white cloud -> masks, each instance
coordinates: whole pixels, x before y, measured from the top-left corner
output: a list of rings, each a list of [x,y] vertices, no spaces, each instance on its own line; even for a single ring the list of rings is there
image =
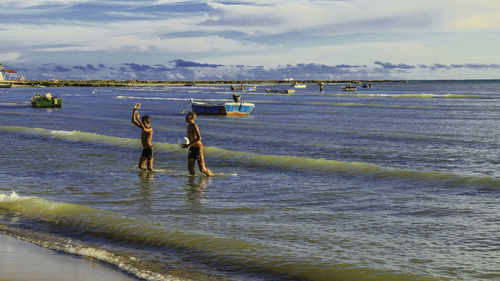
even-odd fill
[[[0,5],[0,15],[17,20],[6,20],[0,27],[0,42],[4,43],[3,52],[10,54],[10,60],[19,60],[26,57],[35,58],[39,52],[54,54],[71,53],[71,61],[81,60],[86,61],[88,52],[103,53],[114,53],[114,63],[121,54],[126,61],[142,62],[148,54],[170,58],[196,58],[214,63],[260,65],[264,66],[315,62],[329,64],[370,64],[377,60],[411,64],[426,63],[500,63],[496,48],[500,43],[500,39],[495,35],[500,29],[500,0],[418,0],[351,0],[335,1],[319,0],[313,1],[299,0],[283,1],[271,0],[235,1],[208,1],[150,0],[137,2],[124,0],[103,2],[96,0],[1,0]],[[92,6],[92,16],[82,20],[86,5]],[[57,59],[56,54],[45,58],[52,60]],[[71,8],[78,4],[78,12]],[[69,59],[61,55],[61,61]],[[105,55],[97,56],[101,59],[106,59]],[[96,12],[96,6],[103,7]],[[191,5],[197,9],[190,11]]]
[[[1,53],[0,51],[0,62],[4,62],[2,63],[8,62],[15,61],[20,57],[20,53],[19,52]]]

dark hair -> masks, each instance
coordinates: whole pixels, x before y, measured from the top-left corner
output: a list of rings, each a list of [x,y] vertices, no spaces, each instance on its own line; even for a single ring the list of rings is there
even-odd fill
[[[186,117],[190,118],[188,119],[194,119],[192,120],[196,119],[196,113],[193,112],[189,112]]]
[[[151,122],[151,118],[147,115],[143,115],[145,116],[142,116],[141,121],[144,123],[149,123]]]

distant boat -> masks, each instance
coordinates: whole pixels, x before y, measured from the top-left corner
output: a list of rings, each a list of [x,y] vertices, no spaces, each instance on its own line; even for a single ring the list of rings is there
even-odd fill
[[[295,90],[293,89],[283,90],[267,89],[267,88],[265,89],[266,93],[270,93],[283,94],[291,94],[295,93]]]
[[[12,87],[12,83],[4,82],[0,82],[0,88],[10,88]]]
[[[293,83],[289,86],[296,88],[306,88],[307,86],[307,84],[303,84],[295,82],[296,83]]]
[[[342,90],[345,91],[356,91],[357,89],[357,87],[353,85],[350,84],[342,86]]]
[[[241,116],[248,116],[255,106],[254,104],[250,103],[240,102],[240,96],[233,95],[233,101],[224,101],[216,103],[212,102],[196,101],[193,99],[190,100],[190,105],[191,111],[197,114],[202,115],[218,115]]]
[[[188,82],[183,85],[186,86],[195,86],[196,85],[195,82],[191,81]]]
[[[370,83],[363,83],[362,86],[362,88],[371,88],[372,86],[372,84]]]
[[[248,85],[236,86],[231,85],[231,90],[238,91],[256,91],[257,86],[256,85],[252,86]]]
[[[50,93],[48,93],[43,96],[38,93],[31,98],[32,107],[39,108],[53,108],[62,107],[62,103],[64,101],[60,98],[56,97],[52,97]]]

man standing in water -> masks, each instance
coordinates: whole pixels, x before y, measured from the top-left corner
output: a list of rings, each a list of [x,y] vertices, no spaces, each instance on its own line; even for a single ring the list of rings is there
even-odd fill
[[[136,125],[137,127],[141,128],[141,135],[142,151],[141,156],[139,162],[139,169],[146,170],[145,165],[147,161],[147,171],[153,171],[154,153],[154,148],[152,144],[153,129],[150,126],[151,118],[147,115],[140,117],[138,110],[140,108],[140,104],[136,104],[133,109],[132,116],[132,123]]]
[[[186,117],[187,127],[187,135],[190,142],[183,147],[189,147],[188,158],[188,169],[191,175],[195,175],[195,171],[194,167],[195,161],[198,161],[199,170],[203,173],[208,176],[213,176],[213,173],[205,166],[204,155],[204,147],[201,141],[201,135],[198,127],[195,123],[196,118],[196,114],[193,112],[189,112]]]

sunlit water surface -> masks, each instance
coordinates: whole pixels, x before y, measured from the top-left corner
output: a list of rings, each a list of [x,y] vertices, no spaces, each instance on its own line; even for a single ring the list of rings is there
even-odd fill
[[[486,280],[500,279],[500,81],[411,81],[407,83],[375,83],[372,88],[349,93],[341,91],[339,84],[328,84],[323,94],[314,83],[290,96],[264,94],[264,88],[287,89],[285,85],[259,85],[256,92],[243,93],[243,100],[257,105],[249,117],[197,116],[206,150],[207,166],[217,175],[211,179],[200,175],[191,178],[187,171],[187,151],[176,144],[178,137],[185,134],[184,110],[190,98],[209,100],[231,99],[230,85],[111,88],[22,88],[0,89],[0,141],[2,165],[0,172],[0,231],[55,250],[96,258],[146,280]],[[157,174],[138,172],[137,165],[140,154],[140,130],[129,121],[134,103],[142,103],[140,113],[151,115]],[[36,92],[51,94],[65,99],[61,109],[32,109],[28,100]]]

